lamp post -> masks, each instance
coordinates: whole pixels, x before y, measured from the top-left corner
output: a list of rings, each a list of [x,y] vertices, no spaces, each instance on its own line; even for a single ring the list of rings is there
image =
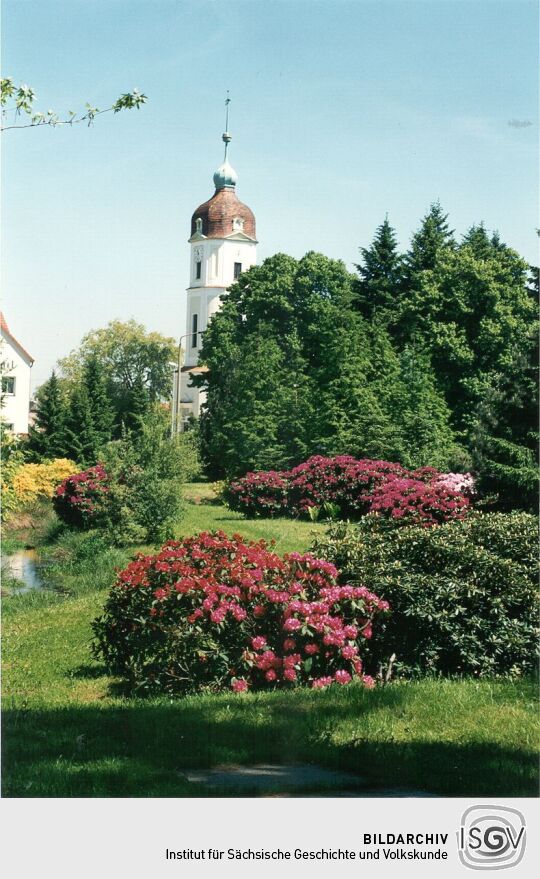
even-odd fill
[[[201,330],[199,331],[186,333],[180,337],[178,347],[178,358],[175,367],[175,378],[173,390],[171,430],[171,437],[173,437],[182,431],[181,409],[181,373],[183,356],[182,341],[191,337],[200,335],[205,331]]]

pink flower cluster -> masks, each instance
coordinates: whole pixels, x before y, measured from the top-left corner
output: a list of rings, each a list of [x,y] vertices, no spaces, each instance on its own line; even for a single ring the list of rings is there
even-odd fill
[[[248,516],[263,515],[267,517],[287,514],[288,504],[288,489],[287,474],[274,471],[248,472],[243,479],[232,482],[225,490],[225,498],[232,508],[241,508]]]
[[[93,467],[67,477],[56,489],[53,499],[55,510],[61,519],[67,523],[81,527],[90,527],[101,510],[100,502],[109,490],[109,477],[105,469],[100,463]]]
[[[342,518],[355,518],[370,513],[388,516],[393,519],[430,525],[464,516],[475,486],[471,474],[442,474],[433,467],[423,467],[411,472],[399,464],[383,461],[366,459],[358,460],[350,456],[340,456],[333,458],[315,456],[289,471],[278,472],[274,471],[251,473],[230,483],[225,495],[231,508],[249,515],[279,515],[302,516],[312,507],[320,507],[327,503],[337,505]]]
[[[126,569],[120,572],[107,604],[105,617],[97,623],[103,656],[117,666],[121,656],[130,672],[136,666],[165,690],[219,689],[228,685],[235,691],[306,684],[317,688],[333,682],[343,685],[354,679],[364,681],[360,651],[363,640],[371,637],[374,618],[390,607],[364,586],[338,585],[338,570],[330,563],[307,554],[293,553],[280,557],[263,542],[246,542],[238,535],[229,538],[221,531],[167,543],[156,556],[138,556]]]
[[[433,484],[446,488],[459,493],[469,498],[473,498],[476,494],[476,481],[471,473],[459,474],[461,473],[448,473],[439,475],[434,479]]]
[[[386,515],[392,518],[427,525],[439,524],[448,520],[463,518],[469,506],[469,498],[437,481],[425,483],[417,479],[405,478],[396,478],[377,487],[373,493],[370,505],[371,512]]]

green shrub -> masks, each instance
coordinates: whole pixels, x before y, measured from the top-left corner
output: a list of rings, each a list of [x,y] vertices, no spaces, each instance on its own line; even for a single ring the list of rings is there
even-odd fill
[[[517,509],[535,513],[538,509],[539,476],[538,461],[538,435],[529,437],[534,449],[519,445],[502,439],[490,438],[486,441],[482,453],[478,457],[479,487],[482,493],[492,497],[500,510],[508,510]]]
[[[181,490],[182,472],[182,452],[180,444],[164,435],[159,425],[144,424],[141,435],[135,438],[128,434],[121,440],[110,443],[105,447],[103,456],[106,463],[107,472],[111,474],[111,483],[105,505],[105,525],[115,544],[124,545],[147,541],[160,542],[172,537],[174,525],[180,516],[182,508]]]
[[[145,472],[139,479],[135,488],[134,497],[134,511],[137,522],[145,531],[146,539],[153,543],[161,543],[173,537],[175,523],[180,515],[181,503],[180,486],[176,480],[160,478],[153,472]]]
[[[537,519],[529,513],[474,513],[462,521],[453,521],[431,529],[412,526],[396,528],[376,517],[368,516],[358,525],[335,525],[314,544],[313,553],[335,564],[346,580],[360,582],[389,602],[393,611],[370,643],[371,660],[386,665],[391,654],[397,654],[396,671],[407,674],[430,672],[448,674],[522,674],[535,668],[536,632],[538,610]]]
[[[203,471],[199,448],[199,434],[197,422],[192,427],[177,436],[176,441],[181,457],[181,464],[183,481],[188,482],[199,482],[203,477]]]

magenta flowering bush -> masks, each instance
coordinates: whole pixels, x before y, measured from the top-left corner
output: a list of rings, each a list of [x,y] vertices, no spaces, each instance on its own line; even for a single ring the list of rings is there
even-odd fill
[[[103,501],[110,489],[109,475],[101,464],[97,465],[86,470],[69,476],[56,488],[53,500],[54,508],[59,518],[67,524],[82,528],[90,528],[96,524],[103,510]]]
[[[395,520],[403,519],[407,523],[415,523],[429,525],[440,524],[451,519],[462,518],[469,505],[469,499],[459,492],[445,486],[444,482],[435,481],[426,483],[413,478],[393,478],[375,488],[370,499],[370,512],[378,514],[383,514]]]
[[[234,692],[289,687],[301,684],[317,688],[358,680],[372,687],[372,678],[363,675],[361,644],[371,637],[374,619],[390,607],[364,586],[338,585],[338,571],[331,563],[294,552],[280,558],[264,541],[247,542],[239,535],[228,538],[223,532],[206,533],[165,544],[157,555],[139,556],[119,574],[106,603],[103,616],[94,621],[94,652],[116,673],[123,675],[136,691],[182,693],[204,690],[217,691],[231,688]]]
[[[338,456],[334,458],[326,458],[322,456],[313,456],[307,461],[294,468],[287,474],[289,483],[289,508],[297,515],[302,515],[311,507],[331,503],[338,505],[342,515],[352,517],[368,512],[370,495],[374,488],[383,483],[387,478],[407,473],[401,465],[383,461],[366,459],[357,460],[350,456]]]
[[[333,458],[315,456],[289,471],[248,473],[245,477],[232,481],[226,489],[225,496],[230,507],[251,516],[289,515],[299,517],[307,515],[311,508],[323,508],[327,504],[337,508],[342,518],[356,519],[370,512],[393,519],[428,525],[463,517],[469,505],[474,488],[474,480],[470,474],[442,474],[433,467],[423,467],[411,472],[399,464],[369,459],[357,460],[350,456],[340,456]]]
[[[232,483],[225,487],[224,494],[225,499],[232,508],[240,508],[248,515],[253,516],[258,514],[267,516],[286,515],[288,507],[288,482],[285,474],[274,471],[249,472],[243,479]]]

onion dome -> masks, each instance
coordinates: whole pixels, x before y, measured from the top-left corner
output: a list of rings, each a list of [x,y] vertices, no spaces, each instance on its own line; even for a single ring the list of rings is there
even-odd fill
[[[191,224],[191,234],[198,232],[208,238],[224,238],[236,232],[240,232],[252,239],[256,239],[255,217],[250,208],[239,200],[233,186],[217,189],[212,198],[199,206],[193,214]]]
[[[216,171],[213,176],[213,180],[216,190],[226,187],[235,187],[238,180],[237,173],[226,160]]]
[[[236,172],[229,163],[227,157],[228,146],[232,136],[226,131],[222,137],[225,144],[225,152],[223,164],[216,170],[213,176],[215,192],[211,199],[200,205],[193,214],[191,222],[191,235],[199,233],[208,238],[224,238],[240,232],[252,239],[256,239],[255,217],[252,211],[238,199],[235,189],[238,178]]]

